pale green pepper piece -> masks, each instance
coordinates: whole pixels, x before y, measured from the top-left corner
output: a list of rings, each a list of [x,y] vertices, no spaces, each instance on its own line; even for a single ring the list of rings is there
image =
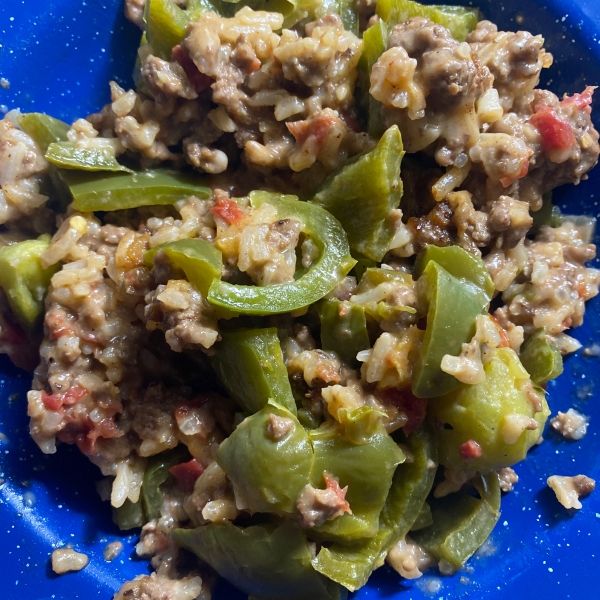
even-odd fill
[[[322,539],[346,540],[375,536],[379,528],[379,516],[385,503],[397,465],[403,462],[405,457],[401,450],[385,430],[375,410],[366,407],[362,407],[347,414],[343,426],[327,422],[318,429],[308,432],[315,454],[310,483],[316,488],[323,488],[324,472],[337,478],[341,487],[349,486],[346,497],[353,514],[346,513],[311,530],[311,534]]]
[[[160,250],[166,255],[173,267],[183,270],[189,282],[193,284],[203,297],[207,296],[209,288],[214,279],[220,279],[222,271],[222,253],[215,245],[207,241],[195,238],[197,239],[183,239],[165,243],[147,251],[144,255],[144,264],[149,267],[153,267],[155,254]]]
[[[63,142],[67,140],[67,133],[71,127],[68,124],[43,113],[26,113],[19,116],[18,121],[20,126],[37,144],[45,154],[50,144],[58,142]]]
[[[146,35],[155,55],[165,60],[171,60],[171,52],[174,47],[182,41],[185,35],[190,19],[189,15],[172,0],[147,0],[145,7],[144,19],[146,23]]]
[[[264,600],[346,600],[346,592],[336,584],[314,571],[311,565],[311,554],[304,534],[298,526],[289,521],[275,529],[265,526],[238,527],[227,521],[221,524],[210,524],[194,529],[176,529],[171,535],[176,544],[192,552],[208,564],[221,576],[251,597]]]
[[[68,186],[72,196],[74,208],[82,212],[111,211],[154,205],[169,205],[193,195],[204,200],[212,194],[209,188],[202,184],[203,177],[167,169],[153,169],[129,174],[115,173],[88,173],[71,170],[61,170],[61,175]]]
[[[538,385],[542,385],[553,379],[557,378],[563,371],[563,361],[561,352],[553,338],[546,333],[544,328],[535,331],[533,335],[524,343],[520,350],[519,357],[522,364],[530,375],[533,382]]]
[[[220,467],[226,472],[233,484],[238,505],[242,505],[252,512],[268,512],[282,515],[295,513],[298,497],[309,481],[313,459],[313,451],[306,432],[292,413],[273,403],[269,404],[259,412],[246,418],[220,446],[216,459]],[[272,428],[271,421],[272,417],[289,420],[290,429],[281,436]]]
[[[457,41],[463,42],[469,33],[475,29],[480,18],[479,10],[475,8],[460,6],[434,5],[430,6],[417,3],[411,0],[380,0],[377,4],[377,15],[387,23],[390,27],[398,23],[406,22],[409,18],[418,16],[424,17],[447,28]]]
[[[121,507],[117,508],[113,508],[113,522],[118,526],[120,530],[128,530],[142,527],[147,522],[141,501],[134,503],[127,499]]]
[[[425,249],[419,254],[415,263],[414,270],[417,277],[421,275],[430,261],[434,261],[452,275],[466,284],[473,284],[483,291],[488,300],[492,298],[495,288],[485,264],[482,260],[458,246],[440,247],[428,244]]]
[[[46,269],[42,267],[40,256],[50,247],[50,235],[44,235],[35,240],[28,240],[5,246],[0,248],[0,286],[3,288],[15,318],[26,331],[31,333],[39,323],[42,316],[44,307],[43,302],[49,287],[51,278],[60,267],[54,264]]]
[[[320,206],[300,201],[295,196],[284,196],[267,192],[252,192],[249,198],[254,209],[266,202],[276,209],[277,217],[283,219],[293,217],[302,221],[304,234],[312,239],[320,254],[308,270],[297,279],[291,282],[261,287],[248,285],[233,284],[218,280],[214,281],[209,291],[208,300],[213,305],[243,314],[264,315],[290,312],[310,305],[324,297],[347,275],[356,262],[351,256],[346,235],[340,223],[328,212]]]
[[[470,469],[485,472],[511,466],[524,459],[529,448],[535,444],[540,436],[549,413],[543,390],[532,387],[528,374],[521,364],[515,352],[509,348],[498,348],[484,367],[486,379],[481,383],[472,385],[462,384],[451,393],[429,402],[427,412],[432,424],[438,427],[437,436],[439,443],[440,464],[456,469]],[[471,456],[460,448],[470,441],[476,442],[481,451],[479,456]],[[519,429],[519,421],[533,418],[538,425],[535,430]],[[535,413],[536,402],[542,409]]]
[[[431,508],[427,502],[425,502],[417,518],[411,527],[410,531],[417,531],[433,524],[433,520]]]
[[[394,223],[390,216],[390,211],[398,207],[402,193],[402,181],[400,177],[400,165],[404,152],[399,128],[395,125],[386,131],[379,141],[375,149],[349,162],[327,180],[312,201],[323,207],[338,219],[347,234],[349,244],[352,249],[373,260],[380,261],[388,250],[394,231]]]
[[[478,286],[454,276],[433,260],[428,262],[421,276],[426,278],[425,294],[428,305],[427,323],[426,330],[412,375],[411,386],[414,395],[421,398],[435,397],[451,391],[459,385],[458,380],[441,370],[441,362],[444,355],[449,354],[455,356],[460,354],[462,345],[470,340],[475,332],[476,317],[485,310],[489,302],[487,294]]]
[[[486,540],[500,517],[500,489],[498,474],[493,472],[485,476],[477,475],[474,484],[481,498],[477,499],[462,491],[432,502],[433,525],[411,534],[414,540],[440,561],[444,560],[456,569],[460,568]]]
[[[69,142],[56,142],[49,145],[45,155],[46,160],[58,167],[69,169],[75,169],[90,172],[119,172],[119,171],[132,173],[132,170],[118,163],[115,156],[114,150],[107,148],[79,148],[75,143]]]
[[[366,129],[371,136],[378,138],[385,132],[384,120],[381,113],[383,104],[373,98],[369,92],[370,88],[370,74],[375,63],[387,48],[388,34],[388,28],[384,20],[380,19],[377,23],[365,30],[363,34],[363,50],[359,62],[357,88],[360,108],[366,116]]]
[[[321,345],[322,349],[336,352],[347,364],[353,365],[357,362],[356,357],[358,352],[370,348],[370,344],[364,308],[346,301],[332,300],[324,300],[317,307],[321,328]]]
[[[141,491],[141,501],[147,520],[155,519],[160,517],[160,510],[163,500],[163,493],[159,487],[169,478],[169,469],[174,466],[186,461],[190,459],[190,453],[184,445],[180,444],[176,448],[163,452],[148,459],[148,463],[144,473]]]
[[[276,328],[265,328],[226,332],[222,332],[222,340],[214,346],[215,353],[210,358],[211,363],[221,381],[231,396],[244,411],[251,414],[257,412],[266,406],[269,398],[296,415],[296,405],[290,384]]]
[[[437,459],[434,439],[428,427],[422,426],[411,434],[406,441],[406,445],[414,458],[413,462],[400,464],[395,471],[391,486],[379,518],[379,530],[373,538],[349,541],[338,541],[327,547],[322,547],[313,564],[316,570],[352,591],[364,586],[373,571],[382,565],[390,547],[407,534],[421,514],[434,480],[435,470],[430,468],[431,462],[435,463]]]

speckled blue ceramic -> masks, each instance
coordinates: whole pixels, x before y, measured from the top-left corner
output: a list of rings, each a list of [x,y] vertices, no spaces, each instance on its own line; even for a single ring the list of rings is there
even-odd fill
[[[547,430],[545,443],[533,450],[525,463],[518,466],[519,484],[502,502],[502,516],[488,543],[460,572],[449,578],[432,573],[415,582],[403,582],[386,567],[375,573],[368,585],[353,596],[354,600],[450,600],[466,598],[504,599],[599,599],[600,593],[596,578],[600,564],[600,489],[583,502],[582,511],[572,516],[560,506],[544,483],[549,474],[586,474],[600,480],[600,357],[583,355],[581,351],[567,359],[563,376],[548,388],[552,412],[573,406],[591,417],[590,431],[581,442],[564,442]],[[29,385],[29,376],[11,367],[7,360],[0,360],[0,547],[0,595],[4,600],[75,599],[109,598],[124,580],[148,571],[148,563],[134,557],[135,536],[125,536],[111,523],[110,508],[99,501],[94,485],[99,472],[72,448],[62,447],[55,456],[44,456],[28,437],[25,394]],[[122,17],[121,0],[0,0],[0,110],[19,107],[22,111],[44,111],[69,121],[99,109],[109,98],[107,81],[114,79],[127,87],[140,33]],[[541,83],[559,93],[581,91],[586,84],[600,84],[600,0],[481,0],[474,3],[503,29],[523,28],[545,36],[547,49],[554,54],[555,64]],[[566,212],[598,215],[600,173],[598,169],[587,182],[560,190],[557,195]],[[69,544],[90,556],[89,566],[79,573],[55,577],[48,564],[53,548]],[[573,332],[586,348],[598,340],[600,301],[591,301],[588,306],[585,326]],[[121,539],[125,550],[112,564],[105,561],[102,552],[108,542]],[[242,595],[223,584],[216,593],[216,600],[241,600]],[[600,109],[596,108],[596,123],[600,123]]]

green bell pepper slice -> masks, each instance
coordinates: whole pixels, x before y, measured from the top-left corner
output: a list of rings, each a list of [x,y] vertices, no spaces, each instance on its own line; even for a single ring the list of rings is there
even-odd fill
[[[412,17],[424,17],[447,28],[458,42],[464,42],[468,34],[475,29],[480,18],[479,10],[475,8],[460,6],[434,5],[425,5],[409,0],[378,0],[376,14],[387,23],[389,27],[399,23],[405,22]]]
[[[319,553],[312,562],[315,569],[329,578],[339,583],[351,591],[355,591],[365,584],[373,571],[382,565],[389,549],[412,529],[426,505],[425,501],[432,487],[436,470],[430,468],[431,461],[436,462],[437,458],[435,440],[429,427],[425,425],[414,431],[406,440],[406,445],[414,458],[413,463],[406,462],[398,466],[394,474],[391,486],[379,518],[379,530],[373,538],[350,541],[337,541],[328,547],[322,547]]]
[[[213,281],[208,294],[208,301],[213,305],[243,314],[265,315],[289,312],[309,306],[329,293],[348,273],[356,262],[351,256],[346,234],[338,221],[328,212],[320,206],[300,201],[295,196],[284,196],[267,192],[252,192],[249,198],[254,209],[266,202],[275,208],[278,219],[297,218],[303,222],[303,231],[305,235],[311,237],[319,251],[319,256],[308,270],[295,281],[263,287],[234,284],[218,280]]]
[[[147,0],[145,7],[144,18],[146,25],[146,35],[155,55],[167,61],[171,60],[171,52],[173,48],[183,40],[190,20],[190,16],[172,0]]]
[[[211,524],[194,529],[176,529],[171,535],[176,544],[194,553],[234,586],[255,598],[267,600],[343,600],[347,597],[344,590],[312,569],[310,550],[303,532],[290,520],[276,528],[261,525],[242,528],[227,522],[220,524]]]
[[[332,300],[322,300],[317,307],[321,328],[321,345],[322,349],[336,352],[344,362],[350,365],[357,365],[356,353],[370,348],[370,344],[364,308],[346,301]]]
[[[384,20],[380,19],[377,23],[366,29],[363,34],[363,52],[360,58],[358,68],[357,89],[359,106],[366,118],[366,129],[371,136],[378,138],[385,132],[384,119],[382,115],[382,104],[370,95],[370,74],[375,63],[387,48],[388,36],[388,28]]]
[[[400,165],[404,153],[401,135],[398,128],[395,124],[385,132],[373,150],[349,162],[327,180],[312,201],[330,212],[341,224],[347,234],[350,247],[357,252],[376,261],[380,261],[388,250],[394,231],[394,225],[389,212],[398,207],[402,193],[402,181],[400,177]]]
[[[531,388],[529,375],[520,362],[515,352],[509,348],[498,348],[484,367],[486,378],[482,383],[471,385],[463,384],[448,394],[428,403],[428,417],[434,426],[438,427],[439,456],[440,464],[456,469],[470,469],[485,472],[514,465],[524,459],[529,448],[537,442],[550,412],[542,388]],[[523,430],[513,443],[506,443],[507,418],[512,419],[515,415],[534,419],[538,424],[537,429]],[[475,441],[482,451],[480,456],[464,456],[460,447],[471,440]],[[536,412],[530,394],[537,394],[541,411]]]
[[[167,169],[155,169],[132,173],[88,173],[62,169],[60,174],[69,188],[75,210],[84,212],[121,210],[153,205],[169,205],[192,195],[205,200],[212,194],[210,188],[202,184],[203,178],[200,176]]]
[[[417,531],[433,524],[433,518],[431,509],[428,503],[426,501],[422,507],[417,518],[411,527],[410,531]]]
[[[118,526],[120,530],[128,530],[142,527],[147,521],[141,501],[134,503],[127,499],[121,507],[117,508],[113,508],[113,522]]]
[[[132,173],[133,171],[117,162],[115,155],[114,150],[107,148],[79,148],[75,143],[69,142],[54,142],[49,145],[45,155],[46,160],[59,168],[74,169],[90,172],[96,172],[100,171],[109,172],[119,172],[119,171]]]
[[[428,307],[426,331],[418,354],[411,381],[412,393],[419,398],[430,398],[447,393],[458,387],[459,383],[457,379],[441,370],[441,362],[444,355],[460,355],[462,344],[470,340],[475,332],[476,317],[485,310],[489,302],[488,295],[479,287],[465,280],[461,280],[451,274],[436,262],[431,260],[427,264],[421,276],[426,278],[425,294]]]
[[[417,257],[414,268],[415,276],[419,277],[423,272],[430,261],[434,261],[452,275],[467,285],[472,284],[481,289],[489,301],[494,294],[495,288],[484,262],[479,258],[458,246],[441,247],[432,245],[428,245]]]
[[[346,513],[311,530],[311,535],[323,540],[348,540],[375,536],[379,528],[379,517],[388,495],[396,467],[405,460],[404,454],[383,427],[379,413],[368,407],[362,407],[347,414],[343,425],[325,423],[319,429],[308,432],[315,453],[311,476],[311,483],[316,489],[323,486],[323,472],[338,478],[340,487],[349,486],[346,497],[353,514]]]
[[[45,154],[50,144],[58,142],[63,142],[67,140],[67,133],[71,127],[68,124],[43,113],[25,113],[19,116],[18,121],[20,126],[37,144]]]
[[[51,278],[59,269],[60,265],[53,265],[45,269],[42,266],[40,257],[49,248],[51,240],[49,235],[44,235],[34,240],[27,240],[0,248],[0,286],[3,288],[14,316],[23,328],[30,333],[38,326],[44,311],[44,299],[49,287]]]
[[[214,279],[220,279],[222,272],[222,253],[215,245],[207,241],[195,238],[178,240],[162,244],[145,252],[144,257],[145,266],[152,268],[156,254],[160,249],[165,254],[173,266],[183,271],[188,279],[205,298],[208,294],[208,290]]]
[[[524,343],[520,350],[519,357],[522,364],[531,376],[532,382],[538,385],[543,385],[549,381],[558,377],[563,371],[563,361],[561,352],[553,338],[546,333],[544,328],[535,331],[533,335]]]
[[[221,332],[222,339],[214,347],[214,354],[210,358],[210,362],[221,382],[238,405],[246,412],[252,414],[257,412],[266,406],[269,398],[295,415],[297,410],[295,401],[284,362],[281,347],[276,328],[266,328],[226,332]]]
[[[480,496],[480,500],[462,492],[455,493],[441,499],[432,501],[433,525],[412,534],[415,541],[436,558],[447,562],[456,569],[460,568],[487,539],[499,518],[501,493],[497,473],[493,472],[485,476],[477,475],[474,484]]]
[[[163,500],[163,494],[160,487],[168,478],[170,474],[169,469],[174,466],[190,460],[190,454],[185,445],[181,444],[173,449],[165,451],[148,459],[147,467],[144,472],[141,490],[141,501],[147,520],[155,519],[160,517],[160,510]]]
[[[313,459],[313,452],[307,433],[292,413],[270,402],[266,407],[257,413],[246,418],[220,446],[216,459],[220,467],[226,472],[233,484],[235,490],[237,503],[252,512],[264,512],[287,515],[296,513],[296,504],[300,494],[309,481]],[[291,421],[291,429],[280,437],[273,434],[270,425],[271,415]]]

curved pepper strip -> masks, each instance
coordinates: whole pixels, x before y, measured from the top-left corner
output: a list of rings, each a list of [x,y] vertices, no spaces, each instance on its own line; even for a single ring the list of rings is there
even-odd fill
[[[79,148],[75,143],[69,142],[54,142],[49,145],[45,154],[46,160],[56,166],[61,168],[82,170],[89,172],[105,171],[112,172],[133,172],[132,170],[119,163],[116,159],[114,150],[109,148]]]
[[[428,244],[425,249],[419,254],[415,262],[414,270],[416,278],[421,275],[430,261],[434,261],[455,277],[467,284],[473,284],[482,290],[489,301],[494,293],[495,287],[484,262],[479,258],[458,246],[440,247]]]
[[[315,569],[324,575],[353,591],[361,587],[366,583],[372,572],[383,564],[389,548],[411,530],[426,505],[425,501],[432,487],[436,470],[430,468],[431,461],[436,462],[437,456],[434,438],[428,426],[422,426],[411,434],[406,441],[406,445],[414,458],[413,462],[399,465],[395,472],[389,492],[379,518],[379,529],[376,535],[370,539],[347,542],[334,542],[330,547],[322,547],[318,555],[312,562]]]
[[[488,308],[489,295],[486,290],[465,277],[460,279],[449,272],[434,260],[428,260],[421,276],[426,278],[425,295],[428,306],[426,330],[413,372],[411,384],[413,394],[420,398],[430,398],[447,393],[458,387],[459,383],[457,379],[441,370],[441,362],[444,355],[449,354],[455,356],[460,354],[463,343],[467,343],[474,336],[476,317]],[[469,273],[468,267],[472,264],[471,255],[452,253],[455,262],[448,261],[448,265],[456,273]],[[474,278],[479,280],[479,274],[475,271]],[[443,248],[442,250],[452,250],[452,248]]]
[[[144,257],[144,264],[149,268],[153,267],[155,254],[160,250],[166,255],[172,266],[182,270],[188,279],[204,297],[208,294],[208,290],[213,280],[221,278],[222,268],[222,252],[208,241],[197,239],[183,239],[165,243],[145,252]]]
[[[269,404],[259,412],[246,418],[220,446],[216,458],[217,463],[227,474],[234,486],[237,506],[247,508],[250,512],[273,513],[283,515],[296,514],[296,503],[300,494],[309,481],[313,459],[313,451],[307,433],[292,413],[273,403]],[[272,415],[279,419],[287,419],[290,425],[289,431],[280,437],[274,434],[270,424]]]
[[[311,554],[304,534],[297,525],[289,521],[274,529],[268,526],[253,526],[242,528],[227,521],[221,524],[210,524],[194,529],[176,529],[171,535],[176,544],[190,551],[207,563],[220,575],[239,589],[257,599],[274,600],[344,600],[348,597],[345,590],[315,571],[311,564]]]
[[[71,127],[68,124],[43,113],[26,113],[19,116],[18,121],[20,126],[37,144],[45,154],[50,144],[58,142],[63,142],[67,140],[67,133]]]
[[[485,476],[477,474],[474,484],[480,496],[480,500],[462,491],[440,499],[434,499],[431,504],[434,524],[411,534],[415,541],[438,560],[444,560],[456,569],[460,568],[487,539],[499,518],[501,494],[497,472],[492,472]]]
[[[553,379],[557,378],[563,371],[563,361],[561,352],[553,338],[546,333],[544,328],[535,331],[533,335],[524,343],[520,351],[519,356],[521,362],[530,375],[532,382],[538,385],[542,385]]]
[[[210,357],[210,361],[220,380],[231,396],[245,412],[253,414],[265,407],[269,398],[295,415],[297,410],[282,352],[276,328],[242,330],[221,333],[222,339],[214,347],[214,355]]]
[[[160,487],[168,478],[170,474],[168,469],[189,459],[191,454],[183,444],[179,444],[176,448],[162,452],[150,458],[144,472],[141,490],[141,501],[147,521],[160,517],[160,510],[163,500],[163,494]]]
[[[70,190],[74,208],[82,212],[121,210],[153,205],[169,205],[192,195],[204,200],[211,195],[211,189],[201,184],[203,180],[200,176],[167,169],[155,169],[132,173],[89,173],[72,170],[61,169],[60,174]]]
[[[319,251],[319,256],[308,270],[295,281],[263,287],[233,284],[218,280],[213,281],[208,294],[208,301],[213,305],[243,314],[266,315],[290,312],[310,305],[319,300],[332,290],[348,273],[356,262],[351,256],[346,234],[338,221],[328,212],[319,206],[300,201],[294,197],[264,192],[251,192],[250,197],[252,206],[256,208],[266,202],[276,209],[278,219],[295,218],[303,222],[303,232],[312,239]]]
[[[377,15],[391,27],[396,24],[404,22],[413,17],[424,17],[447,28],[456,40],[463,42],[471,31],[475,29],[480,18],[479,9],[460,6],[452,6],[444,5],[428,6],[409,0],[380,0],[377,5]]]
[[[312,202],[323,207],[338,219],[347,234],[350,247],[357,252],[376,261],[380,261],[388,250],[394,231],[394,223],[390,217],[390,211],[398,207],[403,189],[400,174],[400,165],[404,154],[401,133],[395,124],[385,132],[374,149],[343,166],[339,171],[328,178],[321,189],[315,196]]]
[[[146,25],[146,35],[155,55],[165,60],[171,60],[171,52],[173,48],[183,40],[190,20],[190,16],[172,0],[147,0],[145,7],[144,18]]]
[[[44,309],[44,298],[48,290],[52,276],[59,270],[60,264],[53,265],[46,269],[43,268],[40,257],[49,248],[51,240],[49,235],[44,235],[34,240],[27,240],[0,248],[0,285],[4,290],[13,314],[24,330],[30,333],[39,325]]]
[[[363,32],[363,51],[360,58],[358,68],[357,90],[359,106],[366,117],[366,129],[371,136],[378,138],[385,132],[384,120],[382,116],[382,103],[374,99],[369,93],[370,85],[370,74],[375,63],[387,48],[388,28],[384,20],[381,19]]]
[[[323,300],[317,307],[321,328],[321,345],[322,349],[336,352],[344,362],[354,366],[357,362],[356,357],[357,353],[370,348],[370,344],[364,308],[346,301],[332,300]]]

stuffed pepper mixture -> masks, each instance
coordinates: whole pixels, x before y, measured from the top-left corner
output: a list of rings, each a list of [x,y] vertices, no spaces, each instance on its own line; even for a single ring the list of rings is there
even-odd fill
[[[12,111],[0,122],[1,348],[18,365],[35,371],[28,402],[31,435],[44,453],[55,453],[59,443],[75,444],[103,473],[97,490],[111,505],[121,529],[142,528],[137,554],[150,557],[155,572],[126,583],[114,598],[209,599],[216,572],[256,600],[338,600],[362,586],[386,560],[404,578],[416,578],[435,564],[443,574],[457,571],[487,538],[499,518],[501,496],[519,480],[513,469],[539,441],[550,412],[544,388],[562,372],[562,357],[580,347],[565,331],[582,323],[586,301],[598,293],[600,273],[584,264],[595,256],[592,218],[563,215],[552,203],[553,187],[580,182],[599,159],[598,133],[591,122],[592,86],[561,98],[538,87],[541,71],[553,63],[539,34],[503,32],[472,8],[420,5],[409,0],[284,0],[273,13],[264,2],[205,0],[126,0],[126,14],[143,29],[131,90],[110,83],[111,102],[98,113],[68,124],[43,114]],[[595,482],[584,476],[552,481],[574,507]],[[583,437],[587,421],[573,410],[552,421],[566,436]]]

